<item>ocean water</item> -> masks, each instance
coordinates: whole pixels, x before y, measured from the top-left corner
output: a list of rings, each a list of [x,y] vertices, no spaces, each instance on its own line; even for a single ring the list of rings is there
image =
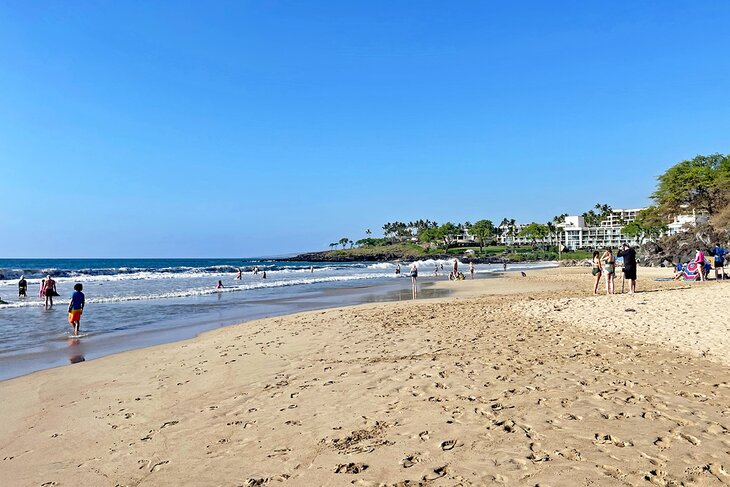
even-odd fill
[[[0,305],[0,380],[41,369],[94,358],[124,350],[193,337],[203,331],[252,319],[306,310],[380,300],[411,299],[410,280],[406,276],[409,264],[403,263],[401,276],[395,275],[395,263],[318,263],[252,259],[18,259],[0,259],[0,298],[9,304]],[[67,320],[67,304],[76,282],[83,283],[87,304],[81,322],[81,339],[73,339]],[[427,290],[429,281],[446,277],[432,277],[434,267],[443,265],[447,274],[451,262],[425,260],[417,262],[424,297],[433,296]],[[56,281],[59,294],[52,309],[46,309],[39,295],[40,280],[50,273]],[[484,277],[502,272],[502,265],[477,265],[477,276]],[[28,297],[18,299],[17,282],[23,274],[28,282]],[[219,279],[224,284],[224,289],[215,289]],[[517,270],[535,266],[523,265],[509,270]],[[240,280],[235,279],[239,269],[243,272]]]

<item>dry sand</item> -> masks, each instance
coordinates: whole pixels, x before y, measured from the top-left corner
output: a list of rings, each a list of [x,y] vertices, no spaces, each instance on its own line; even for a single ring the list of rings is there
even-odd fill
[[[207,333],[193,340],[119,354],[0,383],[0,485],[429,485],[592,485],[730,485],[730,379],[727,338],[730,283],[681,284],[641,280],[637,296],[590,297],[591,277],[586,269],[553,269],[510,278],[441,284],[459,290],[459,296],[440,300],[390,303],[314,312],[258,321]],[[643,271],[639,277],[663,273],[668,271]],[[694,302],[679,316],[675,308]]]

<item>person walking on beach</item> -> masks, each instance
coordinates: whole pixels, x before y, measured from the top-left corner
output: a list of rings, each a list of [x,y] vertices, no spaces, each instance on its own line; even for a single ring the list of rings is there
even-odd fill
[[[414,299],[415,299],[417,292],[417,285],[418,269],[416,264],[415,262],[411,265],[410,270],[410,276],[412,280],[412,290]]]
[[[725,279],[724,267],[724,263],[725,257],[728,253],[728,251],[720,245],[719,241],[712,250],[714,257],[715,279]]]
[[[85,304],[85,296],[82,291],[83,287],[81,283],[76,283],[74,286],[74,292],[69,303],[68,310],[69,315],[68,320],[70,325],[73,329],[73,334],[78,337],[80,326],[80,320]]]
[[[701,281],[706,281],[705,270],[705,257],[704,253],[701,249],[699,243],[696,247],[696,253],[695,257],[693,261],[697,264],[700,273],[700,277]]]
[[[453,275],[456,276],[458,275],[458,259],[454,259],[452,270]]]
[[[623,268],[624,278],[629,281],[629,294],[634,294],[636,290],[636,281],[637,271],[636,254],[635,250],[626,243],[624,243],[622,250],[617,253],[617,257],[623,257]]]
[[[48,275],[45,281],[44,289],[45,303],[46,308],[53,308],[53,297],[57,294],[56,287],[56,282],[52,279],[50,275]]]
[[[602,273],[602,266],[598,251],[594,251],[592,261],[592,274],[595,278],[593,294],[597,294],[597,291]]]
[[[611,248],[607,247],[604,252],[603,256],[600,258],[603,263],[603,269],[605,274],[606,284],[606,288],[607,294],[615,294],[615,258]]]
[[[24,277],[22,274],[18,283],[18,294],[19,298],[22,297],[26,297],[27,295],[27,282]]]
[[[470,274],[472,279],[474,279],[475,269],[475,267],[473,261],[471,261],[469,267]]]

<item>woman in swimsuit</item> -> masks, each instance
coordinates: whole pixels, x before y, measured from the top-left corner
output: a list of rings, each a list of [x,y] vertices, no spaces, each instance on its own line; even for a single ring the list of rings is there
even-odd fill
[[[604,264],[603,268],[606,275],[606,286],[607,294],[615,294],[615,258],[610,247],[607,247],[605,250],[601,260]]]
[[[601,260],[599,257],[599,252],[594,250],[593,255],[592,270],[592,274],[595,278],[594,289],[593,294],[597,294],[597,291],[602,273],[602,269]]]
[[[705,257],[704,253],[699,245],[697,245],[696,250],[696,255],[694,260],[697,264],[698,268],[698,273],[699,271],[701,281],[705,281]]]

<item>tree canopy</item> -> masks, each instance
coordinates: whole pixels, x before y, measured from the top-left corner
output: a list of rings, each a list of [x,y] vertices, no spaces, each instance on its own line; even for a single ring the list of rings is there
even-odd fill
[[[474,236],[479,240],[480,250],[483,250],[484,244],[486,240],[494,235],[495,229],[493,222],[489,220],[480,220],[472,224],[469,228],[469,233]]]
[[[720,211],[727,205],[730,194],[730,156],[717,153],[707,156],[699,155],[690,160],[681,161],[670,168],[664,173],[658,177],[658,186],[652,197],[655,201],[661,214],[673,216],[691,211],[706,211],[710,216]]]
[[[536,241],[543,239],[547,237],[549,233],[548,227],[544,225],[533,222],[523,228],[520,232],[520,236],[530,239],[533,243],[533,245],[536,245]]]

